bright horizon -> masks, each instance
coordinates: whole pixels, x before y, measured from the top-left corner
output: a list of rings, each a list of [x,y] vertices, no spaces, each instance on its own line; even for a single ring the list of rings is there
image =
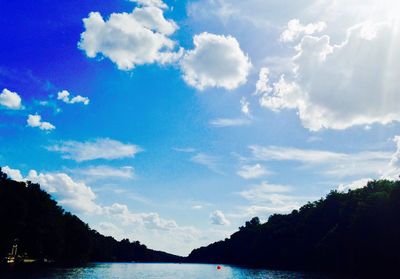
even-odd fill
[[[288,213],[306,203],[321,198],[332,190],[344,191],[364,186],[368,180],[381,178],[396,179],[400,173],[400,111],[398,107],[400,100],[400,18],[398,1],[356,0],[352,1],[304,0],[294,1],[258,0],[239,1],[231,0],[138,0],[86,1],[77,5],[68,1],[5,2],[0,4],[0,33],[3,39],[0,51],[0,166],[14,180],[38,182],[64,208],[77,215],[100,233],[122,239],[138,240],[150,248],[185,256],[193,249],[227,237],[256,215],[264,222],[273,213]]]

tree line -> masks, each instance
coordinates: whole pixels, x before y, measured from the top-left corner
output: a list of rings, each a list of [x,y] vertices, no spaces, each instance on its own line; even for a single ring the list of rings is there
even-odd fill
[[[31,258],[41,260],[46,259],[60,263],[76,264],[90,262],[128,262],[132,261],[149,262],[174,262],[181,261],[181,257],[162,252],[149,249],[138,241],[131,242],[127,238],[119,241],[109,236],[105,236],[94,230],[76,216],[63,210],[49,194],[41,189],[39,184],[28,182],[18,182],[11,179],[0,169],[0,259],[5,258],[16,241],[18,245],[19,254],[25,253]]]
[[[277,214],[270,216],[267,222],[262,224],[257,216],[249,221],[236,232],[226,239],[192,251],[188,258],[189,262],[210,263],[220,263],[255,266],[275,269],[325,271],[368,275],[377,274],[380,279],[385,274],[398,274],[397,270],[400,265],[400,181],[379,180],[370,182],[363,189],[351,190],[346,193],[332,191],[324,198],[317,201],[308,203],[297,210],[285,215]]]

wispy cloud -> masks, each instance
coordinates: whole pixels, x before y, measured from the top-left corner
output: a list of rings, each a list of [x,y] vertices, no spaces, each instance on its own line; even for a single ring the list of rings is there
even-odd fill
[[[243,126],[251,124],[251,122],[249,119],[245,118],[219,118],[210,121],[210,125],[216,127],[223,128],[221,127],[226,127]]]
[[[144,149],[136,145],[127,143],[123,143],[119,141],[106,138],[101,138],[93,141],[80,142],[74,141],[65,141],[59,144],[47,147],[47,150],[61,153],[64,159],[71,159],[80,162],[94,160],[99,159],[103,159],[110,160],[124,158],[131,158]]]
[[[105,179],[111,179],[115,178],[122,179],[134,179],[135,175],[134,168],[130,166],[116,167],[102,165],[98,166],[90,166],[86,168],[82,168],[70,170],[75,174],[76,174],[89,178],[90,180]]]
[[[191,161],[198,164],[202,165],[206,167],[210,170],[216,173],[222,174],[221,170],[219,169],[218,162],[219,161],[218,157],[202,153],[199,153],[192,157],[191,156]]]
[[[257,164],[253,165],[243,165],[239,171],[237,171],[237,174],[243,178],[246,179],[253,179],[262,177],[267,175],[271,173],[265,168],[265,167],[260,164]]]
[[[361,176],[380,176],[387,167],[393,153],[387,152],[382,152],[368,151],[357,153],[341,153],[328,151],[307,149],[302,149],[287,147],[279,147],[273,146],[265,147],[254,145],[249,147],[255,160],[266,161],[290,161],[297,162],[304,166],[309,166],[314,168],[323,174],[336,177]]]
[[[180,147],[182,148],[176,147],[171,148],[175,151],[179,152],[188,153],[192,153],[196,151],[196,149],[191,147]]]
[[[278,203],[278,200],[282,200],[282,193],[287,193],[292,191],[291,187],[284,185],[275,184],[271,184],[267,182],[263,182],[259,185],[253,186],[249,189],[238,193],[240,196],[252,202],[265,202]]]
[[[240,206],[237,213],[233,213],[229,215],[232,218],[248,218],[258,216],[262,218],[266,218],[270,215],[276,213],[287,213],[295,209],[297,209],[305,203],[317,199],[317,197],[303,196],[299,196],[292,193],[293,190],[291,186],[276,184],[272,184],[264,181],[261,184],[252,186],[249,189],[236,193],[251,204],[248,206]]]

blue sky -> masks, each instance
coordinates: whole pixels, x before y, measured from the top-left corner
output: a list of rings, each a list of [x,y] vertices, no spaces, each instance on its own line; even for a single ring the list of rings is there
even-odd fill
[[[89,1],[79,2],[37,0],[0,3],[0,33],[3,39],[0,48],[0,165],[13,179],[37,181],[64,207],[79,216],[95,229],[120,239],[126,237],[140,241],[152,248],[185,255],[195,248],[227,237],[248,219],[258,215],[264,221],[273,213],[286,213],[335,189],[342,191],[363,186],[369,179],[398,178],[400,150],[399,122],[400,18],[395,12],[399,4],[395,1],[355,0],[350,4],[343,0],[331,1],[218,0],[188,1],[137,0]]]

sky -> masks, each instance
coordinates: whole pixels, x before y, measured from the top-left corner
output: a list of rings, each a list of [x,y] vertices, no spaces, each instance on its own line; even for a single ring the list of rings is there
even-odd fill
[[[227,237],[246,221],[257,215],[264,222],[273,213],[287,213],[310,201],[317,200],[333,190],[344,191],[361,187],[374,178],[397,179],[400,172],[400,77],[400,2],[393,0],[335,0],[246,0],[140,0],[80,1],[0,1],[0,166],[13,180],[38,182],[64,208],[76,214],[93,228],[106,235],[140,241],[150,248],[186,256],[193,249]]]

